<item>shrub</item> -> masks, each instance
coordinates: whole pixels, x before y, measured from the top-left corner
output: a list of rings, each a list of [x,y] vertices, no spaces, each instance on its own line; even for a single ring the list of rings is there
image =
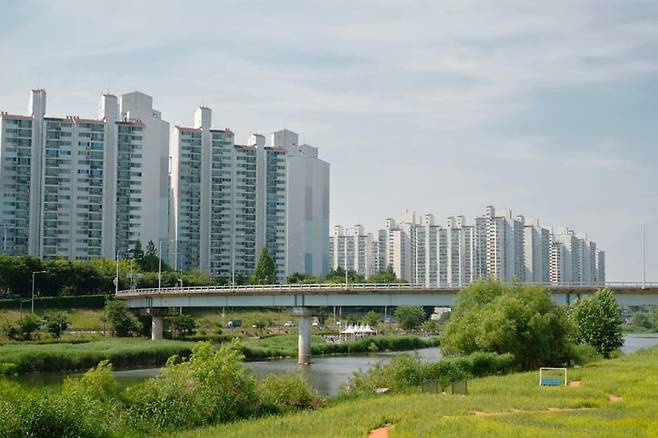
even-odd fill
[[[444,386],[459,380],[490,375],[507,373],[513,370],[517,364],[513,355],[478,352],[470,355],[447,358],[433,362],[423,362],[418,357],[407,354],[396,355],[388,364],[377,364],[365,372],[356,372],[348,381],[347,385],[342,388],[342,394],[370,392],[379,387],[386,387],[397,391],[418,386],[425,380],[438,380]]]
[[[15,364],[11,363],[4,362],[0,362],[0,376],[5,375],[9,375],[16,374],[18,370],[17,366]]]
[[[262,380],[258,386],[258,393],[262,409],[266,413],[281,413],[293,410],[318,408],[322,403],[322,400],[316,389],[307,381],[297,374],[280,374],[278,375],[269,375]]]
[[[579,344],[574,346],[571,355],[573,363],[578,365],[582,365],[602,359],[602,355],[598,352],[596,348],[588,344]]]
[[[64,394],[71,394],[86,397],[93,400],[108,401],[117,397],[118,394],[116,381],[112,374],[112,366],[107,360],[103,360],[95,367],[86,372],[81,378],[73,378],[69,377],[64,381],[61,391]]]
[[[242,362],[243,358],[236,345],[223,345],[216,349],[206,342],[201,342],[196,345],[189,361],[178,363],[176,358],[170,359],[160,376],[128,388],[125,395],[128,406],[127,417],[130,424],[141,430],[171,430],[229,421],[250,416],[256,412],[257,402],[255,379]]]
[[[65,313],[61,312],[53,314],[44,316],[44,321],[48,332],[57,338],[60,338],[62,333],[68,328],[69,322],[67,317]]]
[[[59,394],[48,391],[31,391],[25,390],[16,385],[0,381],[0,392],[3,396],[0,400],[0,436],[9,438],[30,437],[106,437],[111,435],[112,425],[110,413],[100,402],[74,394]]]

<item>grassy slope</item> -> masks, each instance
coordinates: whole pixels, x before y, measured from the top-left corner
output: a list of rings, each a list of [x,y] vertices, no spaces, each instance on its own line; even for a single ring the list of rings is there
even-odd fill
[[[396,426],[390,432],[391,437],[444,436],[542,437],[547,436],[575,437],[590,436],[658,436],[658,347],[621,358],[592,364],[577,370],[569,370],[570,379],[582,379],[582,386],[578,388],[562,387],[546,388],[537,386],[538,372],[532,372],[479,379],[469,382],[469,396],[409,394],[374,396],[370,398],[343,402],[317,411],[241,422],[215,427],[204,428],[180,434],[185,437],[206,436],[238,437],[251,436],[322,437],[366,437],[369,430],[386,423],[392,423]],[[548,412],[547,408],[588,408],[572,412]],[[475,411],[504,413],[504,415],[486,417],[473,415]],[[624,401],[616,403],[608,402],[608,394],[622,396]],[[531,411],[513,413],[513,410]]]

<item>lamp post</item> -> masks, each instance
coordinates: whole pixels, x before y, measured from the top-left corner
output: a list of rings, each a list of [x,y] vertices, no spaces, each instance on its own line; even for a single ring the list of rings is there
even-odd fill
[[[33,271],[32,274],[32,287],[31,306],[31,313],[34,314],[34,307],[35,289],[35,278],[36,274],[48,272],[44,270],[40,270],[42,271]]]

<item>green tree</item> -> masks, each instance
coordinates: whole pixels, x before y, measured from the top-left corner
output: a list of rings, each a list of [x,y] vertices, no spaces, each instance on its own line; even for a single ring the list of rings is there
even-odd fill
[[[425,313],[422,307],[416,306],[400,306],[396,308],[396,309],[394,314],[401,328],[405,330],[410,330],[418,328],[422,324],[426,317]]]
[[[106,302],[104,313],[104,320],[110,325],[114,332],[115,336],[122,337],[132,336],[134,333],[138,333],[141,329],[141,325],[136,316],[129,311],[121,301],[112,299]]]
[[[375,328],[379,323],[382,319],[381,314],[373,310],[369,310],[362,318],[364,323],[369,325],[373,328]]]
[[[139,266],[141,266],[143,262],[144,254],[144,250],[143,252],[141,241],[137,240],[134,244],[133,248],[130,251],[131,258],[136,261]]]
[[[170,316],[166,318],[169,322],[171,331],[173,336],[189,335],[194,333],[197,325],[195,318],[189,314],[182,314],[180,315]]]
[[[62,333],[68,328],[69,322],[66,314],[62,312],[57,313],[44,316],[44,322],[46,326],[48,332],[57,338],[60,338]]]
[[[404,283],[404,281],[400,279],[396,276],[392,266],[388,265],[386,269],[383,271],[370,275],[367,280],[370,283],[382,283],[386,284],[393,283]]]
[[[620,308],[611,290],[605,289],[595,292],[594,296],[585,298],[575,303],[572,308],[571,314],[576,326],[576,337],[579,342],[590,344],[601,354],[607,358],[611,352],[616,350],[623,345],[623,334],[622,329],[623,321]]]
[[[276,270],[274,262],[268,251],[267,247],[264,247],[259,258],[257,265],[250,279],[251,284],[256,284],[263,285],[274,284],[276,281]]]
[[[574,328],[564,307],[555,305],[552,301],[548,290],[540,286],[513,284],[503,284],[494,280],[481,280],[460,291],[450,318],[441,336],[441,344],[443,352],[449,355],[474,353],[478,351],[513,354],[521,367],[527,369],[543,366],[562,364],[570,359],[573,345],[570,340]]]
[[[331,271],[324,279],[323,283],[327,283],[336,284],[345,283],[345,268],[339,267],[336,269]],[[351,269],[347,271],[347,276],[348,282],[353,283],[365,283],[365,277],[355,271]]]
[[[290,284],[317,284],[323,282],[319,279],[309,274],[296,272],[288,276],[287,283]]]
[[[37,332],[41,326],[41,320],[33,315],[28,315],[20,319],[17,323],[18,331],[22,340],[31,340],[35,332]]]

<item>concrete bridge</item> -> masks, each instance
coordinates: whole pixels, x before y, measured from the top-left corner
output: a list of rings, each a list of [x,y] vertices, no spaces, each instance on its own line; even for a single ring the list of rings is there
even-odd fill
[[[194,307],[288,307],[299,320],[298,364],[310,363],[311,318],[314,308],[339,306],[382,307],[413,306],[452,306],[460,288],[431,288],[415,284],[324,284],[272,285],[177,287],[123,290],[116,295],[124,301],[129,308],[142,309],[152,316],[152,340],[161,339],[163,334],[163,318],[169,308]],[[623,306],[642,305],[658,305],[658,283],[640,283],[628,282],[593,286],[540,284],[549,290],[555,303],[567,305],[604,287],[612,289],[619,304]]]

